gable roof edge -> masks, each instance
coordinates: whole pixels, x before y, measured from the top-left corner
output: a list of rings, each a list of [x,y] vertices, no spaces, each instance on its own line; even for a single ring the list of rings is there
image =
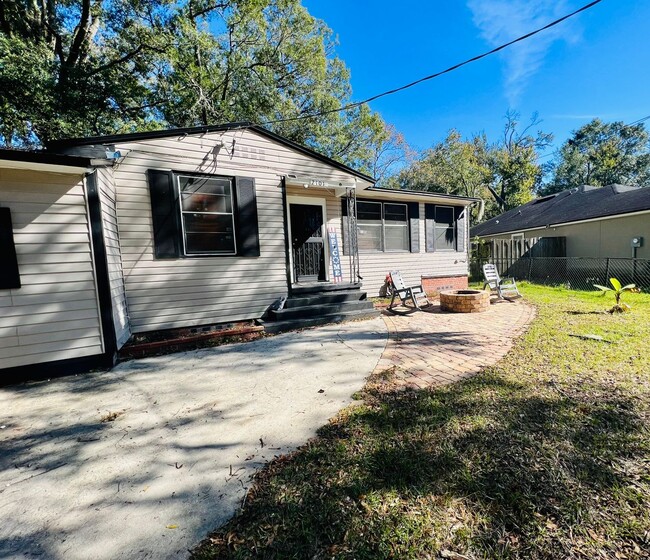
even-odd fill
[[[176,136],[204,134],[215,132],[222,132],[245,129],[251,130],[267,138],[340,170],[373,184],[377,181],[374,178],[305,146],[299,144],[267,129],[260,125],[242,121],[243,122],[230,123],[219,125],[209,125],[193,127],[166,129],[153,131],[67,139],[51,141],[46,144],[46,148],[50,153],[74,147],[95,144],[110,144],[128,141],[135,141]]]

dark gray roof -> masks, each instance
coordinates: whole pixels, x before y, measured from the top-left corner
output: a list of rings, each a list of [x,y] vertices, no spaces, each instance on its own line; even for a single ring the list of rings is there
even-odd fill
[[[650,187],[634,187],[614,184],[603,187],[583,186],[540,198],[506,212],[472,228],[470,236],[485,236],[519,231],[529,229],[610,216],[622,215],[639,211],[650,210]]]
[[[86,137],[65,139],[48,142],[46,146],[48,151],[55,152],[78,146],[101,144],[112,144],[116,143],[186,135],[202,134],[213,132],[222,132],[240,129],[251,129],[259,134],[338,169],[352,174],[371,183],[375,183],[375,179],[348,166],[324,155],[312,149],[292,141],[261,126],[248,122],[235,122],[231,123],[181,128],[174,128],[142,132],[90,137]]]

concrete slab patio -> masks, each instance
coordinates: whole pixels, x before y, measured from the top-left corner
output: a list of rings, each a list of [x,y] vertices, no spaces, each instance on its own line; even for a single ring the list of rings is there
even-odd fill
[[[107,373],[90,374],[0,389],[0,558],[97,559],[185,558],[189,549],[236,512],[246,492],[251,473],[267,461],[306,442],[328,419],[345,406],[377,364],[386,342],[386,328],[380,318],[368,321],[328,326],[240,344],[127,362]]]

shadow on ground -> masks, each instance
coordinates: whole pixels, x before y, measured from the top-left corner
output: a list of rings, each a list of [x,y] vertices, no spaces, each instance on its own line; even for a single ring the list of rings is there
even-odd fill
[[[193,558],[437,558],[441,550],[462,552],[468,558],[647,558],[650,523],[648,516],[648,431],[638,402],[608,385],[593,383],[583,389],[507,379],[490,370],[470,380],[437,390],[393,391],[378,380],[366,390],[366,405],[347,412],[321,430],[321,438],[288,458],[276,462],[262,473],[242,515],[211,536]]]
[[[376,364],[386,343],[385,327],[379,320],[330,326],[298,333],[289,333],[253,342],[125,362],[110,371],[0,388],[0,558],[95,559],[154,558],[158,560],[183,558],[212,528],[225,522],[237,511],[249,485],[249,476],[264,463],[303,444],[360,389]]]

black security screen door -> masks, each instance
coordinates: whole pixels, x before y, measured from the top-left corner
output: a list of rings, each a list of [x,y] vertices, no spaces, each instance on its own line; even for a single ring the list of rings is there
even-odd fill
[[[325,274],[323,213],[321,205],[295,204],[290,204],[290,213],[293,259],[294,273],[295,282],[318,281],[325,281]]]

